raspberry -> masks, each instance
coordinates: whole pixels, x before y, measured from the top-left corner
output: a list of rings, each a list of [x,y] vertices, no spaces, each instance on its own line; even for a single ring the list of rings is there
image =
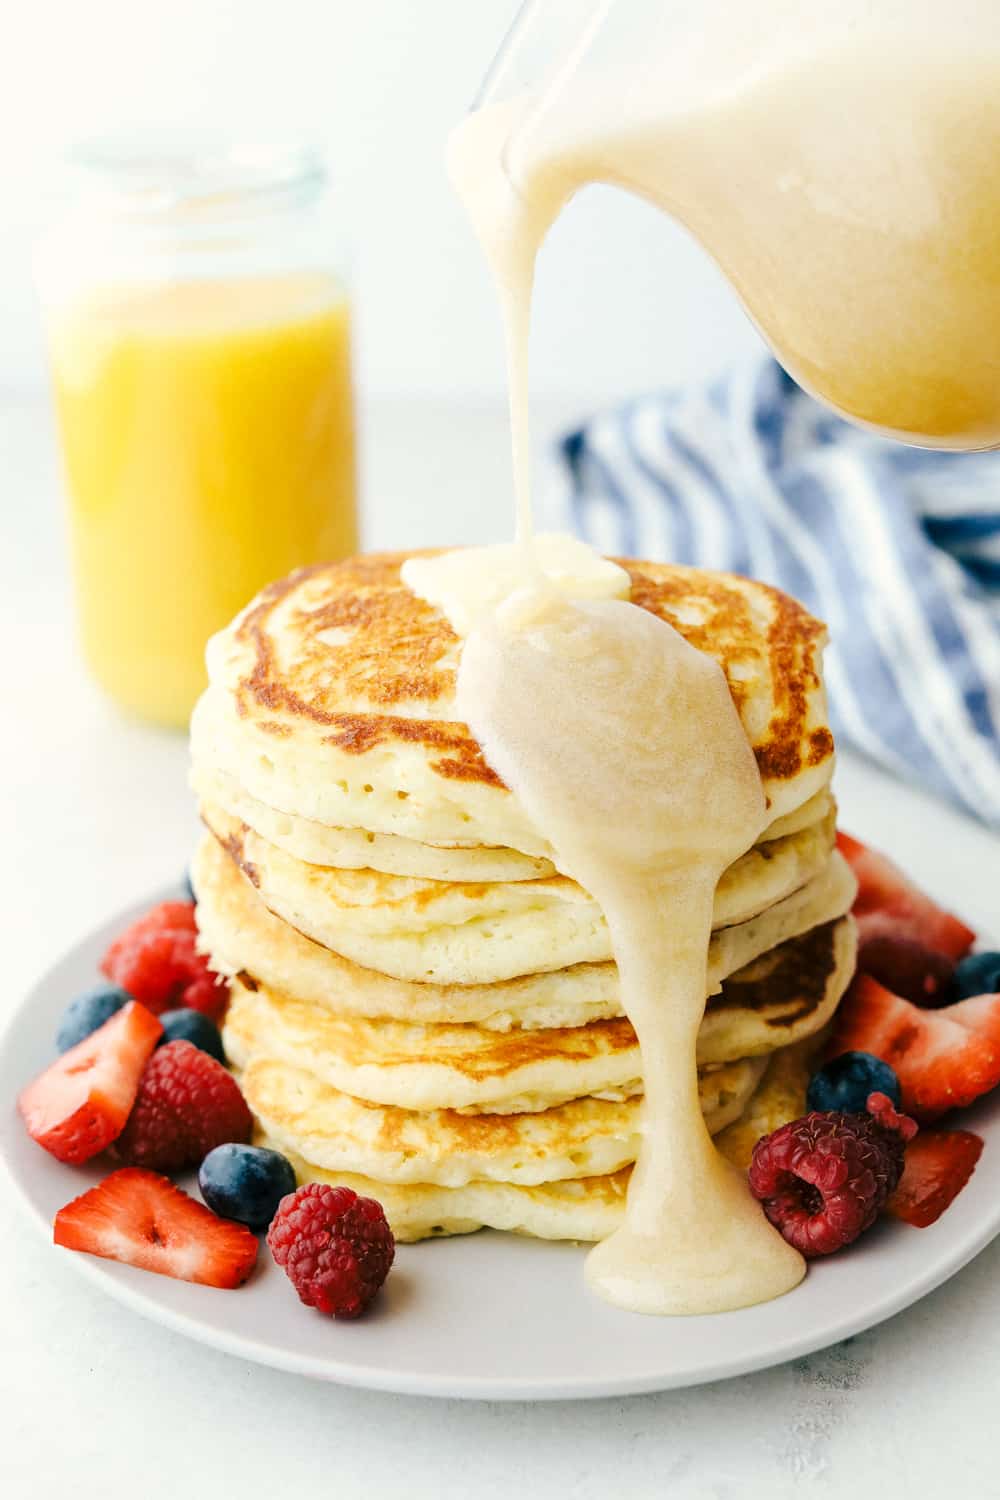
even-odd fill
[[[274,1259],[284,1269],[304,1304],[339,1318],[355,1318],[365,1310],[382,1285],[394,1261],[395,1241],[379,1202],[359,1196],[350,1189],[309,1182],[282,1200],[266,1237]]]
[[[210,1150],[223,1143],[248,1141],[252,1130],[252,1118],[236,1081],[218,1061],[185,1040],[170,1042],[154,1052],[143,1073],[134,1107],[115,1147],[116,1154],[126,1163],[167,1173],[200,1163]]]
[[[181,992],[179,1008],[187,1008],[200,1012],[214,1022],[220,1022],[229,1001],[229,989],[227,984],[206,965],[204,973],[189,982]]]
[[[872,1225],[898,1183],[903,1169],[905,1145],[916,1132],[916,1123],[897,1112],[887,1096],[875,1092],[869,1096],[866,1113],[813,1112],[763,1137],[755,1146],[749,1172],[750,1189],[761,1202],[769,1221],[807,1258],[830,1254],[849,1244]]]
[[[195,933],[196,927],[194,902],[185,901],[163,901],[135,920],[116,941],[109,952],[113,952],[118,943],[154,932],[168,930],[185,930]]]
[[[228,995],[227,987],[219,984],[203,955],[196,950],[197,935],[193,904],[188,902],[163,902],[140,918],[115,940],[103,958],[101,968],[105,975],[156,1014],[168,1009],[184,1006],[200,1010],[215,1019],[224,1009]]]

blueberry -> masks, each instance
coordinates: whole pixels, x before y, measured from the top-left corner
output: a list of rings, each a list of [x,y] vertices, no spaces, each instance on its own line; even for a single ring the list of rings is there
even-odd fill
[[[1000,952],[988,951],[970,955],[957,964],[954,973],[954,987],[956,1000],[1000,992]]]
[[[100,1027],[133,998],[123,988],[110,984],[101,984],[80,995],[71,1002],[64,1013],[57,1032],[56,1045],[58,1052],[64,1053],[82,1041]]]
[[[186,871],[183,882],[184,899],[196,905],[197,899],[190,873]]]
[[[236,1220],[259,1232],[268,1227],[283,1196],[295,1191],[296,1179],[292,1166],[282,1154],[273,1150],[239,1144],[223,1144],[206,1154],[199,1171],[199,1187],[205,1203],[220,1216]]]
[[[848,1051],[828,1063],[812,1076],[807,1093],[807,1108],[811,1111],[833,1111],[845,1113],[861,1113],[865,1111],[868,1097],[873,1091],[885,1094],[898,1110],[901,1104],[901,1092],[898,1079],[893,1069],[880,1059],[864,1051]]]
[[[225,1065],[226,1060],[221,1037],[217,1026],[201,1012],[190,1008],[179,1008],[163,1013],[159,1018],[164,1029],[164,1036],[158,1045],[179,1040],[188,1041]]]

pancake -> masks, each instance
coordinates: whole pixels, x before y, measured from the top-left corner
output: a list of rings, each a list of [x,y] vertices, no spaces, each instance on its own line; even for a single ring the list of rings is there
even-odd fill
[[[344,1183],[381,1200],[401,1241],[492,1226],[547,1238],[601,1239],[620,1223],[643,1116],[641,1056],[633,1029],[621,1012],[618,977],[604,916],[587,892],[557,869],[552,851],[455,714],[460,641],[442,614],[401,583],[402,554],[385,554],[302,570],[267,589],[208,645],[209,682],[192,723],[193,781],[208,829],[193,866],[200,948],[232,985],[223,1038],[256,1119],[259,1139],[285,1152],[301,1177]],[[728,1157],[742,1165],[758,1135],[801,1109],[807,1050],[826,1026],[854,970],[853,877],[834,848],[835,808],[828,789],[834,761],[821,675],[825,628],[786,595],[746,579],[660,564],[627,564],[633,602],[673,624],[692,645],[719,660],[760,769],[769,820],[756,845],[726,870],[717,890],[698,1055],[701,1110]]]
[[[306,936],[359,965],[404,980],[450,984],[490,983],[612,958],[611,938],[599,906],[578,884],[562,876],[518,882],[466,883],[421,880],[369,870],[345,870],[307,864],[288,854],[216,807],[202,806],[203,820],[255,886],[265,906]],[[832,810],[820,823],[750,849],[723,874],[716,892],[714,926],[721,929],[750,920],[805,885],[826,867],[835,842],[835,814]]]
[[[815,1034],[830,1021],[856,970],[857,936],[854,919],[849,914],[836,921],[823,924],[771,950],[726,979],[719,993],[710,997],[698,1036],[698,1061],[713,1061],[735,1056],[757,1056],[792,1046]]]
[[[550,860],[553,854],[515,798],[487,764],[468,728],[456,719],[455,694],[461,643],[442,613],[405,588],[399,573],[407,553],[369,555],[302,570],[264,590],[207,648],[209,683],[191,722],[195,767],[226,773],[258,803],[330,828],[352,828],[439,845],[499,847]],[[829,783],[834,757],[820,669],[826,628],[795,601],[768,586],[739,577],[666,564],[624,563],[631,580],[630,600],[675,626],[692,645],[719,660],[755,754],[772,820],[794,812]]]
[[[509,1113],[534,1111],[590,1095],[624,1099],[641,1091],[641,1057],[632,1024],[624,1017],[563,1029],[497,1032],[470,1025],[425,1025],[340,1015],[234,979],[224,1031],[225,1052],[240,1069],[259,1056],[281,1061],[315,1075],[324,1083],[355,1098],[411,1110],[451,1109]],[[828,1022],[854,971],[855,935],[852,918],[846,917],[803,934],[724,982],[720,995],[710,1003],[699,1039],[699,1065],[717,1064],[769,1053],[813,1033]]]
[[[436,846],[398,835],[373,833],[359,828],[333,828],[269,807],[250,795],[233,777],[215,769],[195,768],[190,782],[201,804],[217,807],[232,819],[246,825],[285,853],[307,863],[347,869],[371,869],[388,874],[455,882],[488,882],[530,880],[555,874],[555,867],[548,859],[529,856],[510,849],[467,846]]]
[[[590,1242],[608,1237],[622,1222],[631,1167],[625,1166],[612,1173],[552,1181],[536,1185],[476,1180],[459,1187],[422,1183],[395,1183],[324,1168],[313,1163],[260,1130],[257,1143],[285,1151],[300,1182],[317,1181],[349,1186],[360,1194],[376,1198],[382,1204],[397,1240],[410,1242],[434,1236],[469,1233],[487,1227],[548,1239]],[[722,1153],[740,1169],[746,1167],[753,1144],[763,1134],[802,1114],[809,1066],[799,1048],[776,1054],[751,1098],[745,1116],[719,1133],[715,1141]]]
[[[536,1113],[470,1115],[446,1110],[414,1111],[366,1103],[330,1087],[306,1070],[259,1058],[249,1064],[241,1078],[243,1092],[258,1123],[271,1139],[327,1171],[347,1170],[395,1184],[421,1182],[456,1187],[478,1179],[534,1185],[543,1182],[610,1173],[635,1160],[641,1137],[642,1099],[620,1101],[582,1098]],[[763,1058],[736,1062],[700,1073],[699,1097],[708,1128],[714,1134],[740,1117],[769,1062]]]
[[[472,1233],[486,1227],[543,1239],[588,1242],[606,1238],[622,1221],[631,1166],[614,1173],[529,1186],[517,1184],[476,1181],[458,1188],[419,1183],[409,1184],[386,1183],[361,1175],[315,1167],[262,1131],[254,1136],[256,1144],[280,1151],[288,1158],[300,1182],[319,1182],[351,1188],[361,1196],[374,1198],[381,1204],[398,1243],[409,1243],[432,1237]]]
[[[755,1092],[743,1114],[717,1136],[716,1144],[730,1162],[743,1171],[748,1167],[757,1141],[790,1120],[798,1119],[806,1113],[806,1094],[817,1051],[822,1045],[821,1038],[814,1036],[799,1044],[780,1050],[770,1058],[761,1086]]]
[[[530,857],[511,849],[451,846],[441,847],[390,834],[379,834],[356,828],[331,828],[270,807],[251,796],[233,777],[215,769],[195,768],[190,781],[200,803],[216,807],[231,818],[246,825],[281,850],[306,863],[348,869],[371,869],[389,874],[452,882],[485,882],[531,880],[555,874],[555,868],[548,859]],[[761,841],[770,841],[797,832],[826,818],[834,806],[828,789],[823,789],[801,807],[773,821],[761,835]]]
[[[343,1013],[427,1023],[475,1023],[490,1029],[580,1026],[591,1020],[621,1015],[617,971],[613,962],[581,965],[489,985],[449,986],[401,981],[354,964],[311,941],[266,909],[252,886],[211,836],[206,834],[196,852],[190,872],[198,898],[197,915],[201,944],[217,971],[232,976],[247,974],[270,989]],[[713,933],[708,958],[708,992],[716,993],[723,979],[784,941],[851,910],[857,884],[843,857],[835,852],[820,875],[752,921]]]

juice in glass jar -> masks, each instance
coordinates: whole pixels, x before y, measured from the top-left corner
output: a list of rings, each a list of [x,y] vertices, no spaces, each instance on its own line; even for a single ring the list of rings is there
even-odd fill
[[[157,198],[133,208],[126,236],[116,222],[114,244],[131,237],[126,264],[116,273],[114,255],[102,274],[48,305],[49,346],[58,425],[62,445],[82,651],[95,678],[125,709],[163,724],[184,725],[204,682],[204,645],[262,585],[300,565],[346,555],[358,547],[348,295],[341,277],[317,262],[313,236],[302,232],[302,204],[296,194],[235,178],[230,160],[224,187],[208,173],[214,191],[205,193],[203,172],[195,193],[173,160],[168,195],[157,177]],[[273,163],[263,185],[273,185]],[[123,195],[134,204],[134,184]]]

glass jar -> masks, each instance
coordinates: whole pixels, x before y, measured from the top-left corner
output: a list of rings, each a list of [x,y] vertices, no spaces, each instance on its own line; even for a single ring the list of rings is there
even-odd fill
[[[346,555],[357,549],[355,450],[348,295],[336,237],[331,231],[328,183],[322,160],[310,149],[266,146],[150,145],[138,149],[111,143],[86,148],[73,159],[77,191],[65,218],[41,248],[38,270],[65,473],[82,651],[97,681],[125,708],[162,724],[183,725],[204,682],[204,645],[262,585],[297,566]]]

